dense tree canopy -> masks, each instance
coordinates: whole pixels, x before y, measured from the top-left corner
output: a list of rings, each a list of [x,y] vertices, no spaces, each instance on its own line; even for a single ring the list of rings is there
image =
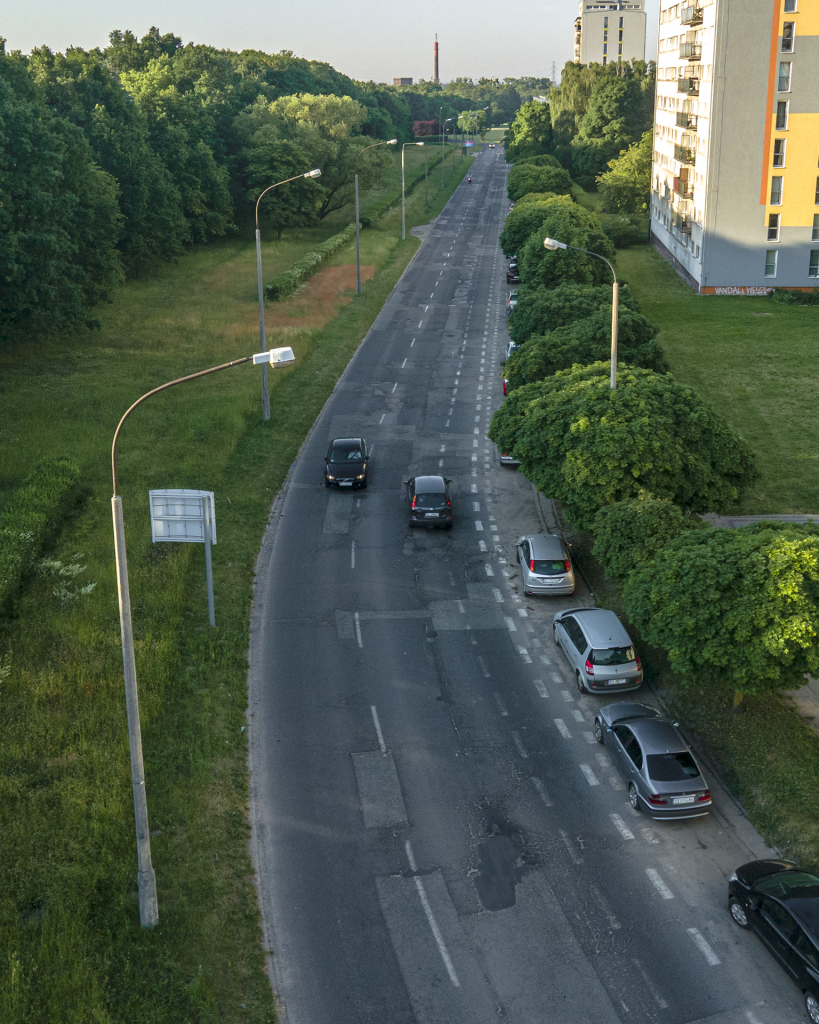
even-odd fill
[[[555,193],[528,193],[518,200],[515,206],[506,217],[503,230],[500,237],[500,247],[504,254],[509,257],[519,252],[532,233],[538,230],[546,217],[548,208],[544,206],[547,200],[554,198]]]
[[[543,193],[550,192],[557,195],[570,195],[572,190],[572,181],[569,175],[563,168],[550,166],[540,167],[530,163],[514,164],[508,175],[508,193],[510,200],[516,201],[525,195],[531,193]]]
[[[494,415],[488,436],[503,450],[519,457],[524,474],[543,492],[561,501],[571,521],[581,527],[591,527],[596,512],[603,506],[637,496],[643,490],[675,502],[685,510],[717,512],[730,507],[756,474],[748,444],[690,388],[677,382],[671,375],[620,365],[616,390],[609,389],[610,364],[600,362],[567,370],[513,391]]]
[[[648,213],[650,198],[653,133],[650,129],[644,133],[641,139],[608,163],[609,170],[597,177],[598,190],[602,197],[605,210],[609,212],[638,213]]]
[[[519,253],[520,278],[529,287],[543,285],[550,287],[571,281],[582,284],[598,284],[611,280],[611,272],[602,260],[571,249],[550,251],[544,248],[543,239],[551,237],[567,244],[602,256],[610,261],[614,260],[614,247],[602,230],[596,216],[577,204],[569,196],[560,196],[543,202],[545,215],[539,229],[531,234]]]
[[[511,161],[516,161],[526,155],[546,154],[550,152],[553,137],[550,108],[548,104],[534,101],[522,105],[515,115],[506,136],[506,156]]]
[[[610,286],[602,285],[594,287],[569,283],[552,288],[540,287],[533,288],[523,287],[518,292],[518,301],[509,318],[509,330],[512,340],[520,345],[533,335],[542,335],[592,315],[602,307],[610,309],[612,291]],[[640,312],[639,304],[626,284],[619,287],[619,308]]]

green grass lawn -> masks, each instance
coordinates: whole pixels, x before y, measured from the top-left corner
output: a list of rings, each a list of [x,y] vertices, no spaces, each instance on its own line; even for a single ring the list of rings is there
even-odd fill
[[[112,543],[110,443],[121,413],[141,394],[165,381],[258,350],[258,322],[253,231],[204,247],[120,290],[111,303],[95,310],[102,329],[0,350],[0,503],[45,455],[67,454],[81,466],[84,500],[49,552],[83,584],[96,583],[93,593],[69,602],[55,595],[53,578],[35,574],[0,621],[0,827],[3,855],[0,867],[0,1019],[6,1024],[270,1022],[276,1017],[265,969],[248,846],[245,724],[248,622],[254,564],[272,500],[327,397],[419,243],[413,238],[400,242],[400,206],[362,236],[363,296],[355,297],[352,245],[287,302],[267,305],[268,342],[293,344],[298,365],[271,374],[271,422],[262,423],[259,368],[241,366],[150,398],[126,423],[119,446],[120,492],[123,496],[154,866],[157,874],[160,924],[152,933],[139,928],[135,845]],[[157,486],[214,490],[219,541],[213,552],[217,629],[208,628],[203,551],[196,545],[151,544],[146,491]],[[265,281],[353,218],[349,210],[318,228],[275,239],[263,226]],[[427,214],[423,186],[408,197],[408,228],[436,216],[470,162],[457,164],[444,189],[430,187]]]

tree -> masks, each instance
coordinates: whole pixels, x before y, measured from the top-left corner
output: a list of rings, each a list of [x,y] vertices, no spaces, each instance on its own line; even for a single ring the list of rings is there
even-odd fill
[[[741,694],[757,694],[804,686],[808,672],[816,676],[819,663],[819,529],[815,524],[760,523],[736,530],[711,529],[686,532],[661,547],[650,560],[636,566],[626,579],[623,595],[627,612],[648,642],[665,648],[673,667],[688,686],[721,686]]]
[[[515,164],[509,172],[507,189],[510,200],[514,202],[529,193],[542,193],[549,192],[559,195],[571,195],[573,184],[571,178],[563,168],[547,167],[538,167],[531,164]]]
[[[508,257],[519,252],[532,233],[538,230],[546,217],[549,208],[544,205],[548,199],[554,198],[555,193],[529,193],[521,198],[507,216],[504,225],[500,238],[500,246],[504,254]]]
[[[515,115],[506,136],[505,148],[507,159],[513,162],[525,155],[545,154],[550,151],[552,140],[551,112],[548,104],[534,101],[522,105]]]
[[[658,499],[643,490],[636,497],[604,506],[595,514],[593,529],[595,539],[593,553],[603,567],[609,577],[622,580],[650,561],[670,541],[688,530],[706,528],[705,522],[697,516],[684,516],[680,508],[668,499]]]
[[[579,527],[592,527],[595,513],[603,506],[637,496],[642,489],[694,512],[718,512],[731,506],[755,476],[752,454],[746,442],[690,388],[677,382],[671,375],[625,366],[619,367],[616,391],[609,388],[610,363],[600,361],[590,366],[574,367],[513,391],[493,417],[488,437],[503,451],[519,457],[524,474],[544,493],[561,501],[570,520]]]
[[[559,328],[543,336],[533,336],[504,363],[504,372],[510,391],[576,365],[586,365],[599,361],[610,361],[611,341],[611,308],[603,306],[589,317]],[[640,314],[625,308],[618,310],[618,362],[663,373],[670,369],[662,348],[655,340],[660,328]]]
[[[639,213],[648,213],[650,198],[653,134],[652,130],[647,130],[641,139],[608,163],[609,170],[597,177],[598,190],[603,199],[604,208],[610,212]]]
[[[546,214],[539,230],[533,232],[519,252],[520,279],[529,287],[543,285],[550,287],[571,281],[586,285],[603,283],[610,280],[611,271],[600,259],[572,250],[549,251],[544,248],[543,239],[551,237],[575,247],[598,254],[614,262],[614,247],[602,231],[596,216],[574,202],[567,196],[560,196],[543,203]]]
[[[591,286],[569,283],[550,288],[542,286],[535,288],[521,287],[518,296],[518,303],[509,316],[509,335],[516,344],[522,344],[533,335],[544,335],[554,330],[590,316],[602,307],[610,309],[611,297],[611,288],[605,285]],[[619,287],[619,308],[640,312],[639,304],[630,291],[628,284]]]
[[[248,150],[248,176],[251,186],[247,200],[255,204],[260,194],[271,185],[303,173],[305,168],[309,166],[309,158],[297,144],[285,139],[280,139],[270,126],[264,126],[254,134],[253,146]],[[269,191],[260,205],[260,216],[277,230],[277,239],[281,239],[284,228],[310,225],[316,222],[322,199],[321,189],[315,179],[301,178]]]

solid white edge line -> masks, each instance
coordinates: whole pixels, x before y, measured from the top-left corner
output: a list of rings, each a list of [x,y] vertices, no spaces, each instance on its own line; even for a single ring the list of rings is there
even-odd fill
[[[371,706],[371,711],[374,723],[378,738],[380,748],[382,753],[386,753],[386,747],[383,734],[377,712],[376,706]]]
[[[417,871],[417,867],[413,851],[409,839],[405,843],[405,850],[407,854],[408,862],[412,871],[415,872]]]
[[[447,949],[431,909],[422,880],[416,875],[414,880],[423,908],[449,977],[454,987],[461,987]]]

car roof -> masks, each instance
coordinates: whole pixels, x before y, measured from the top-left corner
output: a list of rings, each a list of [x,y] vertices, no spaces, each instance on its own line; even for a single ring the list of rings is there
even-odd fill
[[[627,720],[627,723],[639,741],[642,748],[647,755],[683,752],[689,750],[688,746],[672,723],[661,719],[640,718]]]
[[[562,540],[559,536],[552,534],[542,534],[540,535],[528,535],[522,539],[529,541],[532,557],[535,559],[561,559],[565,558]]]
[[[632,642],[628,634],[616,614],[608,609],[598,608],[579,608],[573,610],[572,614],[580,623],[591,645],[597,648],[608,648],[622,646],[630,646]]]
[[[600,712],[603,717],[611,723],[631,719],[655,719],[663,717],[658,710],[646,704],[632,701],[620,701],[615,703],[601,707]]]
[[[751,867],[751,874],[757,876],[751,879],[751,884],[779,876],[798,874],[806,874],[817,883],[797,887],[784,894],[776,894],[772,897],[785,906],[794,916],[810,935],[815,944],[819,945],[819,877],[803,869],[796,864],[780,861],[765,861],[761,862],[752,862],[738,869],[738,873]],[[763,864],[772,867],[769,871],[758,871]],[[772,870],[777,866],[780,870]]]
[[[346,447],[360,447],[363,443],[363,438],[336,438],[331,441],[331,447],[337,447],[341,448]]]
[[[417,476],[414,481],[414,485],[416,493],[438,493],[446,491],[446,485],[443,477],[439,476]]]

